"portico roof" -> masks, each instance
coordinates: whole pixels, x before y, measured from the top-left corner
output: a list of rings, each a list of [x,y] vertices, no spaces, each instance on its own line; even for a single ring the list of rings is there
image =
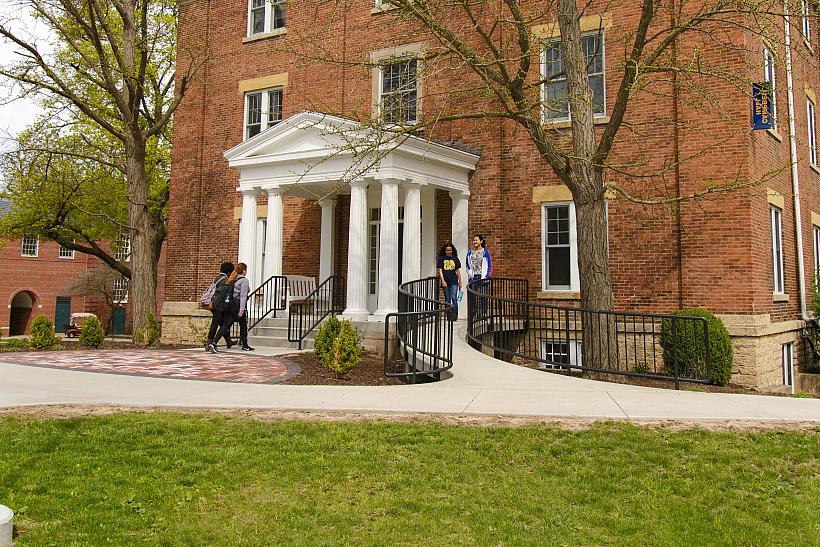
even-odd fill
[[[356,121],[322,113],[303,111],[287,119],[228,150],[224,154],[230,167],[241,169],[239,190],[260,189],[309,185],[317,186],[360,178],[393,179],[431,185],[465,194],[469,193],[468,175],[475,169],[480,156],[417,136],[366,126]]]

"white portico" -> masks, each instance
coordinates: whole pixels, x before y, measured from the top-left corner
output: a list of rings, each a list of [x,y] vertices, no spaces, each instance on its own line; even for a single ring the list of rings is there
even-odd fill
[[[336,273],[346,275],[347,287],[346,317],[356,320],[380,319],[397,309],[398,283],[434,274],[437,249],[443,241],[436,241],[436,189],[448,192],[451,198],[452,240],[463,257],[468,245],[468,220],[469,176],[480,159],[477,155],[417,137],[404,135],[398,137],[362,127],[358,122],[315,112],[301,112],[225,152],[229,166],[240,170],[239,192],[243,195],[239,239],[239,260],[248,264],[252,289],[273,275],[288,275],[287,257],[283,257],[284,226],[289,216],[283,205],[283,196],[296,196],[316,200],[321,208],[321,229],[314,235],[319,242],[319,282]],[[347,272],[334,272],[338,250],[334,248],[338,201],[349,196]],[[257,205],[259,196],[266,196],[267,207],[262,213]]]

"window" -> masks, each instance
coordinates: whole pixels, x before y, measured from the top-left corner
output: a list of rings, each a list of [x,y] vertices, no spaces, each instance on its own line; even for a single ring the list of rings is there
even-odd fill
[[[544,204],[542,210],[543,271],[543,290],[579,290],[577,259],[577,242],[575,222],[575,210],[573,202],[567,203],[552,203]]]
[[[809,162],[813,165],[817,165],[816,127],[815,118],[815,105],[811,100],[807,100],[807,116],[808,138],[808,148]]]
[[[809,4],[809,0],[801,0],[801,9],[802,29],[802,33],[805,40],[810,43],[811,41],[810,17]]]
[[[783,385],[788,386],[793,386],[793,343],[784,343],[782,346],[782,355],[781,359],[782,363],[783,381]]]
[[[130,250],[131,252],[130,236],[126,234],[121,234],[116,244],[115,249],[115,259],[119,261],[130,261]]]
[[[570,364],[574,366],[581,366],[581,350],[582,342],[571,340],[540,340],[541,353],[540,357],[543,362],[539,363],[539,367],[545,369],[552,369],[567,368],[560,365]]]
[[[773,292],[777,294],[784,294],[784,289],[783,253],[782,246],[782,241],[781,220],[782,212],[779,208],[772,206],[770,209],[772,248],[773,272]]]
[[[285,11],[284,0],[249,0],[248,29],[248,35],[251,36],[259,34],[269,33],[285,27]]]
[[[369,272],[368,276],[369,294],[374,296],[377,292],[378,274],[379,241],[380,239],[380,218],[381,208],[370,208],[368,228],[369,262],[368,270]]]
[[[570,116],[568,98],[567,85],[559,39],[555,39],[546,43],[542,55],[542,76],[546,81],[542,86],[542,94],[543,114],[545,121],[556,121],[569,120]],[[582,47],[585,54],[590,87],[592,92],[593,112],[595,116],[603,116],[605,112],[605,78],[604,55],[604,39],[602,31],[593,33],[582,35]]]
[[[28,257],[38,257],[38,236],[32,236],[24,235],[22,238],[21,252],[21,256]]]
[[[383,122],[398,124],[411,124],[417,122],[418,112],[418,59],[407,59],[382,66],[380,72],[380,85],[379,112]]]
[[[813,226],[814,265],[815,283],[818,283],[820,276],[820,227],[816,226]]]
[[[777,129],[776,102],[776,91],[775,68],[775,64],[773,56],[770,50],[765,46],[763,51],[764,67],[764,80],[769,86],[769,95],[770,113],[772,125],[772,129],[776,131]]]
[[[115,303],[127,303],[128,299],[128,281],[125,277],[121,277],[114,280],[113,289],[113,299]]]
[[[75,257],[74,250],[72,249],[67,248],[61,245],[60,244],[59,253],[59,258],[68,259],[74,259]],[[73,239],[72,242],[73,244]]]
[[[246,93],[245,98],[245,138],[248,139],[254,136],[282,120],[282,102],[283,88],[273,88],[270,89]]]

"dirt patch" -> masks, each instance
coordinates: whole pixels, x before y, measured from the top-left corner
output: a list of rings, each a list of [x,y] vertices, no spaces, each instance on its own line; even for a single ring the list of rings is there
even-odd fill
[[[369,352],[362,353],[362,363],[347,375],[341,378],[337,378],[334,373],[322,366],[314,352],[283,355],[280,358],[298,364],[301,369],[301,373],[280,383],[296,385],[332,385],[355,386],[375,386],[404,384],[401,380],[385,376],[382,357]]]
[[[261,409],[224,409],[157,407],[135,407],[104,405],[39,405],[20,407],[0,407],[0,418],[15,417],[27,419],[66,419],[103,416],[121,413],[153,413],[172,412],[197,415],[234,417],[260,421],[352,422],[420,424],[438,424],[483,427],[523,427],[536,426],[551,427],[574,431],[580,431],[606,424],[630,424],[648,428],[675,431],[691,429],[702,429],[712,431],[793,431],[820,435],[820,424],[812,422],[770,421],[685,420],[623,420],[580,418],[552,418],[502,415],[422,414],[372,412],[338,412],[288,411]]]

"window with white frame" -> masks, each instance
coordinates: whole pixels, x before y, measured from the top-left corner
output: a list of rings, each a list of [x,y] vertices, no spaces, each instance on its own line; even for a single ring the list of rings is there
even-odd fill
[[[811,42],[811,36],[810,13],[809,0],[801,0],[801,9],[802,31],[803,36],[806,41]]]
[[[74,250],[60,245],[58,257],[64,259],[74,259],[75,255]],[[73,239],[72,242],[73,244]]]
[[[119,261],[130,261],[131,243],[129,235],[125,234],[121,234],[118,239],[115,246],[115,259]]]
[[[782,211],[777,207],[773,206],[770,208],[771,230],[772,254],[773,276],[773,293],[780,294],[784,294],[784,278],[783,257],[782,234]]]
[[[764,80],[769,86],[769,96],[770,112],[772,127],[773,131],[777,129],[776,102],[776,89],[775,66],[774,58],[768,47],[764,47],[763,53],[764,65]]]
[[[538,364],[540,368],[547,369],[552,369],[567,368],[560,365],[568,364],[575,366],[581,366],[581,350],[582,342],[573,340],[558,340],[542,339],[540,342],[540,355],[542,362]]]
[[[248,36],[270,33],[274,31],[285,27],[285,4],[284,0],[249,0],[248,9]]]
[[[22,237],[21,250],[21,256],[28,257],[38,257],[38,237],[36,236],[25,235]]]
[[[542,53],[542,77],[544,81],[541,91],[542,95],[543,117],[546,121],[558,121],[569,120],[570,116],[566,75],[560,45],[560,38],[556,38],[545,43]],[[592,95],[594,116],[603,116],[606,110],[605,87],[604,39],[603,32],[597,32],[581,35],[582,47],[586,58],[588,79]]]
[[[542,207],[542,239],[543,257],[542,274],[543,282],[542,286],[544,290],[579,290],[577,258],[577,238],[575,222],[575,206],[571,201],[561,203],[545,203]]]
[[[793,344],[790,342],[782,344],[782,355],[781,359],[782,365],[782,369],[783,385],[788,386],[793,385]]]
[[[258,134],[262,131],[274,125],[282,120],[282,110],[283,88],[278,87],[269,89],[250,92],[245,94],[245,138],[248,139]]]
[[[815,116],[815,105],[811,100],[807,100],[807,116],[808,138],[808,150],[809,162],[813,165],[817,165],[816,127]]]
[[[820,258],[820,227],[815,225],[813,228],[813,236],[814,258],[814,265],[815,283],[819,283],[820,279]]]
[[[114,280],[113,287],[113,295],[112,295],[114,303],[127,303],[128,297],[128,288],[129,284],[127,278],[121,277]]]
[[[418,118],[418,59],[412,58],[395,61],[382,65],[379,72],[379,113],[382,120],[387,123],[400,124],[411,124],[417,122]]]

